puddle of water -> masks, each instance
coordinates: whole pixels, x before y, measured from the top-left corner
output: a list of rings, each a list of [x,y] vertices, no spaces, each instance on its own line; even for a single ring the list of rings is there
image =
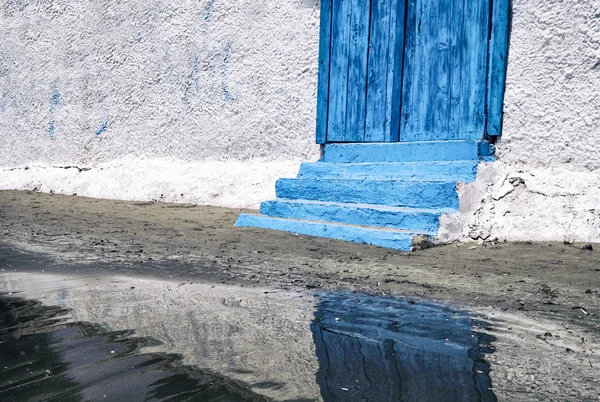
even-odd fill
[[[482,358],[492,339],[471,330],[476,324],[467,313],[432,304],[349,293],[307,294],[200,284],[180,283],[124,278],[69,277],[33,274],[0,274],[0,291],[21,293],[12,296],[43,301],[43,305],[30,300],[2,298],[0,368],[0,400],[48,400],[62,392],[57,400],[161,400],[242,401],[247,400],[316,401],[492,401],[496,399],[490,388],[489,367]]]
[[[181,401],[264,401],[268,399],[254,393],[244,386],[216,373],[192,367],[181,367],[179,356],[155,353],[139,353],[140,349],[156,341],[146,338],[136,338],[126,331],[106,331],[102,326],[80,322],[66,322],[61,318],[67,311],[57,307],[42,306],[39,302],[9,297],[0,297],[0,342],[2,346],[0,354],[0,399],[7,401],[84,401],[114,400],[117,396],[132,401],[154,401],[158,400]]]
[[[489,344],[493,339],[486,335],[474,332],[471,328],[477,324],[467,313],[431,304],[416,303],[411,301],[348,293],[323,294],[311,326],[320,364],[320,368],[317,376],[322,395],[326,400],[337,401],[351,400],[362,401],[496,401],[491,388],[488,364],[483,360],[484,352],[492,352]]]

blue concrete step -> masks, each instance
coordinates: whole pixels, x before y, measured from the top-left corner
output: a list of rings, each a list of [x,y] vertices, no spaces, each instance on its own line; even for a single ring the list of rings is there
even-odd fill
[[[259,215],[245,214],[241,214],[236,222],[236,227],[251,227],[277,230],[312,236],[321,237],[368,244],[405,251],[411,251],[413,238],[419,234],[417,233],[406,231],[349,225],[328,223],[323,222],[276,218]]]
[[[314,221],[320,221],[358,225],[401,229],[431,234],[437,233],[439,226],[439,217],[444,214],[453,213],[454,209],[425,209],[407,208],[365,204],[351,204],[302,200],[291,200],[280,199],[276,200],[263,202],[260,208],[260,213],[265,216],[284,218],[291,218]]]
[[[276,193],[278,198],[362,204],[373,204],[389,206],[432,209],[447,208],[458,208],[458,199],[455,182],[438,182],[407,180],[389,180],[315,179],[279,179],[276,184]]]
[[[477,168],[479,161],[455,161],[443,162],[433,161],[435,162],[359,163],[328,163],[324,162],[310,163],[303,163],[298,174],[298,178],[305,179],[321,179],[325,178],[336,179],[404,179],[408,178],[425,180],[432,179],[442,181],[463,181],[470,182],[475,180]]]
[[[475,141],[427,141],[423,142],[372,143],[327,144],[324,148],[324,154],[322,162],[337,163],[362,163],[385,162],[413,162],[436,161],[451,161],[468,160],[475,161],[483,159],[493,152],[489,144]]]

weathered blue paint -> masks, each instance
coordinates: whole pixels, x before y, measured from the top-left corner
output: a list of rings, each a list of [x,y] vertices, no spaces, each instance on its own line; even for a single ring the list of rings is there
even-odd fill
[[[205,5],[204,16],[204,20],[207,21],[209,20],[211,16],[213,11],[214,5],[215,0],[209,0],[206,6]]]
[[[319,51],[319,64],[318,83],[317,106],[316,129],[317,144],[325,144],[327,140],[327,135],[329,100],[330,66],[331,34],[332,0],[321,0],[320,11],[320,28]]]
[[[327,163],[323,162],[311,163],[303,163],[298,174],[298,178],[309,179],[329,178],[334,179],[406,179],[414,179],[427,180],[431,178],[442,178],[446,181],[461,181],[470,182],[475,179],[478,161],[461,161],[435,162],[411,162],[389,163]]]
[[[489,34],[490,0],[473,1],[469,0],[431,2],[427,0],[409,0],[403,97],[402,104],[402,121],[400,141],[413,141],[457,139],[483,140],[485,128],[486,72],[487,60],[487,38]]]
[[[487,135],[492,136],[497,136],[501,135],[502,125],[503,105],[506,81],[507,67],[509,32],[510,6],[510,0],[493,0],[492,25],[489,55],[488,82],[487,115],[488,114]]]
[[[276,193],[278,198],[295,199],[349,203],[362,203],[401,207],[428,208],[458,208],[458,196],[455,189],[456,182],[432,182],[389,180],[375,180],[369,179],[365,180],[329,179],[318,180],[310,179],[279,179],[276,184]]]
[[[317,143],[334,142],[359,142],[398,141],[398,136],[404,42],[404,22],[406,9],[404,0],[331,0],[321,2],[320,76],[319,81],[317,136]]]
[[[501,111],[505,84],[509,1],[505,0],[441,0],[434,2],[427,0],[324,0],[321,7],[320,79],[319,83],[317,143],[421,141],[456,139],[482,140],[488,130],[490,135],[498,135],[501,127]]]
[[[344,163],[387,162],[409,162],[432,161],[442,161],[479,160],[479,143],[474,141],[422,141],[424,142],[357,144],[326,144],[324,151],[323,162]]]
[[[107,129],[109,124],[108,120],[107,120],[102,123],[102,124],[98,129],[96,132],[96,135],[99,136],[106,132]]]
[[[384,141],[397,142],[400,138],[401,95],[403,78],[404,52],[405,46],[405,35],[406,7],[407,3],[406,0],[392,0],[391,8],[390,33],[390,53],[387,73],[386,104],[386,116]]]
[[[229,84],[229,78],[228,65],[231,54],[231,49],[234,42],[229,42],[226,47],[221,68],[221,87],[223,98],[226,102],[235,102],[235,98],[228,88]]]
[[[53,121],[51,121],[49,125],[48,132],[49,132],[49,136],[51,140],[54,140],[55,136],[55,122]]]
[[[473,158],[464,160],[409,162],[332,163],[328,162],[306,163],[302,165],[297,179],[280,179],[276,185],[278,199],[261,203],[261,217],[278,218],[279,220],[264,220],[244,217],[240,218],[239,226],[256,226],[365,243],[362,233],[356,232],[354,225],[360,225],[363,229],[378,230],[385,228],[401,229],[420,234],[432,235],[437,231],[440,215],[454,213],[458,207],[457,181],[474,181],[479,158],[493,153],[493,146],[473,142],[473,151],[467,154]],[[354,144],[377,149],[407,144],[406,150],[418,150],[418,143],[401,144]],[[367,243],[410,251],[410,242],[394,243],[387,242]],[[346,224],[337,226],[335,231],[323,231],[331,223]],[[379,156],[391,154],[385,151],[374,153]],[[326,146],[340,147],[340,144]],[[462,144],[461,149],[467,148]]]
[[[62,97],[55,84],[55,85],[52,86],[50,111],[52,112],[53,111],[60,105],[62,101]]]
[[[391,0],[371,0],[372,16],[372,21],[370,27],[369,60],[368,77],[366,115],[366,129],[364,139],[365,142],[376,142],[389,141],[389,121],[386,121],[386,111],[388,79],[388,66],[392,61],[389,54],[390,44]],[[345,141],[351,142],[350,138]]]
[[[444,214],[454,212],[450,209],[425,209],[390,207],[378,205],[364,204],[350,204],[326,202],[320,202],[305,200],[288,200],[281,199],[261,203],[260,213],[265,216],[327,222],[331,222],[376,227],[400,229],[430,234],[436,234],[439,226],[439,217]]]
[[[347,98],[348,94],[349,49],[351,21],[351,0],[333,0],[332,22],[331,59],[329,87],[329,103],[327,137],[327,142],[338,141],[344,141],[346,137]]]
[[[373,245],[406,251],[411,249],[412,245],[412,241],[416,233],[385,229],[367,228],[358,226],[334,224],[327,223],[275,218],[263,216],[246,214],[241,214],[235,224],[238,227],[251,227],[267,229],[272,229],[305,235],[342,240]]]
[[[348,59],[348,80],[346,110],[346,125],[343,135],[343,141],[360,142],[364,140],[365,136],[365,110],[367,106],[367,66],[368,62],[370,1],[360,0],[350,0],[351,7],[350,30],[350,38]]]

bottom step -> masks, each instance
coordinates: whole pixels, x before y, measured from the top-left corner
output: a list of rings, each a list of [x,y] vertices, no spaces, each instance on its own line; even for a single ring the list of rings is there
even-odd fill
[[[413,238],[420,235],[414,232],[338,224],[334,224],[315,221],[306,221],[291,219],[274,218],[260,215],[240,214],[237,220],[235,226],[240,227],[252,227],[277,230],[312,236],[334,239],[367,244],[404,251],[410,251],[413,246]]]

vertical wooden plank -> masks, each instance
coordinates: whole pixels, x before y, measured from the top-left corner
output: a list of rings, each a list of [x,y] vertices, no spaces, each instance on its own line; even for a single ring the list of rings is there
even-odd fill
[[[449,133],[450,100],[449,82],[450,80],[450,32],[452,28],[450,24],[451,9],[456,0],[439,0],[438,7],[437,36],[437,50],[436,54],[437,60],[437,69],[435,72],[436,91],[434,105],[434,117],[433,132],[435,133],[447,137]]]
[[[316,144],[325,144],[327,141],[327,125],[329,102],[330,59],[331,49],[331,30],[332,4],[333,0],[321,0],[320,17],[319,59],[318,87],[317,98],[317,109]]]
[[[459,131],[461,117],[460,112],[461,100],[460,102],[462,83],[461,79],[462,77],[461,71],[462,63],[465,47],[463,43],[464,39],[464,4],[466,0],[458,0],[454,1],[450,1],[451,12],[450,13],[450,23],[451,28],[450,33],[450,84],[450,97],[448,139],[457,139]]]
[[[414,15],[414,24],[412,20],[408,28],[411,32],[414,49],[409,59],[410,63],[408,70],[411,74],[410,81],[410,92],[406,100],[409,107],[406,111],[407,115],[407,126],[403,136],[405,141],[415,141],[422,140],[427,121],[427,108],[429,83],[430,47],[429,39],[430,35],[430,31],[429,17],[431,10],[431,5],[429,0],[414,0],[414,10],[408,12]],[[407,104],[403,104],[403,111],[405,106]],[[407,70],[404,71],[406,76]]]
[[[402,103],[400,129],[400,141],[410,141],[414,140],[415,123],[415,109],[414,105],[415,93],[415,71],[414,67],[417,59],[417,48],[418,32],[417,19],[418,4],[417,0],[408,0],[407,5],[404,63],[402,90]]]
[[[430,44],[430,29],[429,18],[431,10],[431,5],[430,0],[419,0],[420,5],[417,16],[418,20],[417,25],[418,32],[417,39],[417,49],[414,69],[415,73],[415,83],[413,100],[414,106],[414,114],[415,124],[413,136],[415,141],[423,140],[423,135],[426,129],[427,123],[427,106],[429,90]]]
[[[476,104],[475,112],[476,130],[466,139],[482,140],[485,135],[487,121],[486,116],[488,68],[490,29],[492,10],[491,8],[492,0],[482,0],[480,4],[482,8],[478,19],[479,23],[477,40],[479,45],[478,50],[477,78],[474,103]]]
[[[346,129],[348,76],[349,60],[349,36],[350,34],[351,0],[333,0],[332,37],[331,65],[330,70],[329,110],[328,125],[328,133],[327,138],[328,142],[341,142],[346,141],[345,135]]]
[[[440,61],[439,46],[439,0],[429,0],[427,6],[427,13],[424,19],[423,26],[425,46],[425,60],[423,65],[425,80],[423,90],[423,97],[421,107],[424,125],[420,135],[420,140],[438,140],[442,133],[435,133],[435,121],[437,116],[436,103],[438,92],[438,65]]]
[[[386,95],[387,83],[390,22],[390,0],[372,0],[372,4],[369,51],[368,72],[367,101],[365,131],[365,141],[370,142],[384,141],[386,125]]]
[[[485,106],[487,79],[487,65],[490,6],[489,0],[467,1],[465,3],[464,32],[462,68],[461,112],[459,139],[483,139],[485,125]]]
[[[488,84],[487,109],[488,122],[487,123],[487,135],[492,136],[497,136],[501,135],[502,125],[503,105],[506,81],[509,34],[510,0],[494,0],[492,14],[492,26],[489,55]]]
[[[347,109],[346,132],[346,141],[357,142],[364,142],[365,132],[366,102],[367,80],[368,48],[369,34],[370,6],[370,0],[351,0],[351,17],[349,55],[349,66],[347,92]]]
[[[403,78],[403,67],[405,36],[405,24],[406,0],[391,0],[391,12],[389,50],[388,79],[388,83],[386,91],[386,129],[384,135],[384,141],[395,142],[399,141],[401,102],[401,93]]]

